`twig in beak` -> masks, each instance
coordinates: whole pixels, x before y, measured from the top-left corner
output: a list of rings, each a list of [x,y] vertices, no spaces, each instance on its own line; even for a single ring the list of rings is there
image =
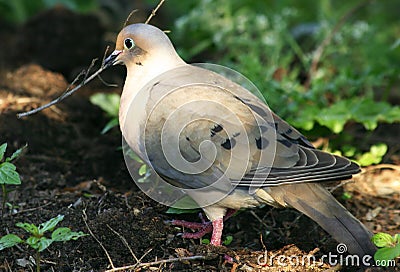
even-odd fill
[[[37,108],[29,111],[17,114],[17,118],[20,118],[31,115],[50,107],[60,102],[71,95],[96,77],[108,67],[103,65],[97,70],[97,71],[90,76],[88,78],[88,75],[90,71],[93,67],[97,59],[93,59],[91,64],[88,68],[87,70],[83,70],[73,81],[68,87],[64,93],[57,98],[48,103]],[[81,76],[85,76],[84,77],[83,81],[74,88],[71,87],[78,81]]]

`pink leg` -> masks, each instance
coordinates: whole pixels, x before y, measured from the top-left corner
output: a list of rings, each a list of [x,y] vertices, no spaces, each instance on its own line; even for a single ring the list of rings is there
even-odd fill
[[[213,230],[211,240],[211,245],[218,246],[222,245],[221,244],[221,240],[223,228],[223,224],[224,220],[223,218],[218,218],[220,219],[217,219],[212,222]]]

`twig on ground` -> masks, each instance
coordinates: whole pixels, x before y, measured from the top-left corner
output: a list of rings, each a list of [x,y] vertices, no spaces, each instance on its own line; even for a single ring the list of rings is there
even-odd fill
[[[19,211],[15,213],[14,212],[14,216],[16,214],[21,214],[23,213],[35,211],[44,207],[51,205],[53,203],[48,202],[50,203],[47,203],[43,205],[36,207],[32,208]]]
[[[178,258],[174,258],[157,261],[144,263],[141,263],[133,265],[115,268],[108,270],[104,271],[106,272],[123,271],[123,270],[132,269],[139,267],[144,267],[162,264],[180,261],[195,260],[205,260],[207,259],[206,256],[199,255],[197,256],[184,257]]]
[[[145,24],[148,24],[152,18],[153,17],[157,14],[156,13],[161,6],[162,6],[165,1],[166,0],[160,0],[159,4],[157,5],[155,9],[153,9],[151,13],[145,22]]]
[[[264,222],[263,221],[252,209],[250,212],[262,225],[264,225],[268,230],[269,228],[269,226]]]
[[[325,270],[322,272],[329,272],[340,271],[342,268],[343,267],[339,264],[335,266]]]
[[[153,249],[154,248],[149,248],[139,259],[139,264],[141,260],[150,253]]]
[[[133,257],[138,264],[139,262],[139,260],[134,253],[132,249],[129,245],[125,238],[120,234],[112,228],[107,223],[107,226],[113,233],[117,235],[128,249]]]
[[[83,220],[90,234],[96,241],[101,247],[105,253],[107,257],[112,268],[113,270],[115,267],[111,258],[108,252],[101,242],[98,239],[94,234],[90,228],[87,222],[87,215],[84,209],[82,212],[83,213],[82,218],[83,216]]]

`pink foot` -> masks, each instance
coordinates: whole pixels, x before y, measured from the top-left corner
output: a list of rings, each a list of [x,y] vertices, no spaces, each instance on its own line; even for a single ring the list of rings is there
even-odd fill
[[[171,224],[177,226],[179,226],[187,228],[194,230],[198,230],[197,232],[191,233],[186,232],[182,234],[182,237],[185,238],[194,239],[198,239],[202,238],[205,234],[210,233],[211,233],[213,229],[212,225],[210,221],[205,221],[202,214],[200,213],[199,212],[199,216],[202,222],[202,223],[193,222],[189,222],[184,220],[172,220]]]
[[[212,222],[204,220],[202,214],[199,214],[200,220],[201,218],[202,223],[194,222],[190,222],[182,220],[172,220],[170,224],[187,228],[198,231],[191,233],[186,232],[182,234],[182,238],[197,239],[201,239],[205,234],[213,232],[210,243],[213,245],[219,246],[221,245],[221,241],[223,226],[223,222],[232,216],[236,211],[229,209],[224,217],[216,220]]]

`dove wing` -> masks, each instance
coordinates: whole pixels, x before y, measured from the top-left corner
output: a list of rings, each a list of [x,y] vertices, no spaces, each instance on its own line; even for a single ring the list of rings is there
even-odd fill
[[[150,82],[140,91],[146,93],[146,101],[135,101],[132,106],[145,104],[145,110],[139,121],[139,155],[153,167],[155,171],[172,184],[180,188],[193,189],[202,188],[210,186],[223,192],[229,192],[236,186],[269,186],[292,183],[333,180],[341,179],[359,171],[357,165],[344,158],[335,156],[315,149],[304,136],[272,112],[264,102],[241,86],[212,71],[189,65],[185,65],[165,73]]]

